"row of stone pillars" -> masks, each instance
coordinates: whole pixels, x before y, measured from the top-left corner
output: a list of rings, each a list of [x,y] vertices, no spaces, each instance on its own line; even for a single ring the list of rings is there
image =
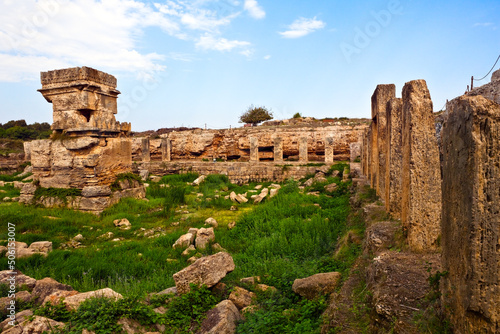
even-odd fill
[[[410,248],[416,252],[442,251],[442,271],[447,274],[441,278],[442,308],[447,312],[456,333],[500,333],[500,105],[482,96],[462,96],[448,102],[440,136],[442,144],[439,151],[432,102],[425,81],[417,80],[405,83],[401,99],[395,98],[395,85],[378,85],[372,97],[372,124],[366,131],[363,139],[362,169],[379,196],[384,199],[387,210],[394,216],[401,218]]]
[[[415,80],[405,84],[401,98],[395,98],[395,85],[378,85],[372,97],[372,123],[365,133],[363,141],[362,164],[363,173],[369,178],[371,186],[384,201],[387,211],[396,218],[401,218],[410,248],[416,251],[436,251],[439,246],[441,211],[441,182],[439,154],[435,130],[432,102],[425,80]]]
[[[171,153],[172,147],[171,140],[167,138],[162,138],[161,143],[162,161],[166,162],[171,161]],[[142,161],[145,162],[150,162],[151,159],[150,154],[150,139],[148,138],[142,138],[141,143]]]
[[[327,137],[325,143],[325,163],[333,163],[334,159],[334,141],[332,137]],[[170,139],[166,138],[162,138],[161,143],[162,161],[171,161],[171,156],[172,144]],[[308,162],[308,141],[307,137],[301,137],[299,140],[299,162]],[[274,139],[274,162],[283,162],[283,139],[279,137]],[[249,137],[250,145],[250,161],[255,162],[259,161],[259,151],[258,138],[254,137]],[[151,160],[150,153],[150,138],[143,138],[141,142],[142,162],[148,162]]]

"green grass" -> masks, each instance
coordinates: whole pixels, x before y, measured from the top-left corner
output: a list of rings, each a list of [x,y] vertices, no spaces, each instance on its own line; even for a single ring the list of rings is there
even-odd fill
[[[303,278],[320,272],[339,271],[345,276],[359,254],[360,246],[352,244],[338,245],[346,233],[356,229],[348,218],[350,214],[348,183],[340,182],[340,178],[329,177],[329,181],[338,183],[338,189],[327,195],[323,187],[313,188],[320,192],[319,198],[301,192],[296,181],[284,182],[278,195],[257,205],[252,202],[237,204],[223,198],[233,191],[240,194],[254,189],[257,184],[239,185],[231,184],[225,175],[208,176],[198,187],[190,184],[199,175],[187,174],[164,176],[158,183],[152,182],[147,189],[147,200],[124,199],[98,216],[64,209],[51,209],[23,206],[17,203],[0,203],[0,222],[5,227],[0,229],[0,240],[7,237],[6,222],[15,223],[17,240],[29,243],[45,240],[52,241],[54,249],[47,257],[37,256],[18,260],[16,264],[20,271],[37,279],[51,277],[82,292],[109,287],[129,298],[143,299],[147,293],[160,291],[174,285],[172,275],[189,265],[181,254],[182,250],[174,250],[171,245],[190,227],[202,227],[206,218],[213,217],[220,223],[215,231],[216,241],[233,256],[236,269],[223,280],[230,286],[239,285],[240,278],[259,275],[264,283],[280,289],[277,294],[259,294],[262,308],[238,326],[238,333],[251,333],[258,331],[273,333],[271,329],[287,333],[318,333],[321,314],[325,307],[325,300],[305,301],[291,290],[294,279]],[[169,320],[149,319],[167,324],[181,333],[186,333],[187,324],[199,323],[202,317],[186,318],[171,314]],[[78,234],[84,235],[83,248],[63,250],[59,247]],[[161,228],[165,235],[153,239],[136,234],[143,229],[149,229]],[[130,230],[120,230],[113,225],[113,220],[127,218],[133,226]],[[208,300],[201,291],[198,298],[207,302],[196,311],[202,314],[218,300]],[[82,316],[64,314],[74,320],[75,324],[91,320]],[[111,231],[119,241],[106,240],[98,237]],[[190,302],[184,300],[173,303],[177,309],[184,309]],[[225,226],[235,220],[237,226],[230,231]],[[93,306],[96,310],[104,308],[103,300]],[[6,259],[1,257],[0,266],[7,267]],[[238,211],[229,211],[230,206],[236,206]],[[213,251],[209,248],[204,251],[205,256]],[[116,319],[109,315],[102,314],[103,318]],[[171,222],[179,222],[179,226],[171,226]],[[269,186],[272,182],[264,182],[263,186]],[[112,309],[116,306],[105,304]],[[76,325],[71,330],[81,328]]]

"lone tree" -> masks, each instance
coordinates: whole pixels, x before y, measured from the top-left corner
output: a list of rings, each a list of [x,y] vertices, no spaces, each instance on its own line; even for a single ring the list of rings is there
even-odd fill
[[[256,107],[252,105],[240,116],[240,123],[250,123],[254,126],[259,123],[269,120],[273,119],[273,115],[271,111],[264,107]]]

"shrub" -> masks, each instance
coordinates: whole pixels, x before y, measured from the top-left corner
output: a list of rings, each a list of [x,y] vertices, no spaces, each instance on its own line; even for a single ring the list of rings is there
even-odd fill
[[[295,119],[300,118],[303,116],[298,112],[294,114],[293,117]]]
[[[257,124],[267,120],[271,120],[273,117],[273,113],[266,108],[262,106],[260,107],[256,107],[252,105],[240,116],[240,122],[243,123],[249,123],[255,126]]]

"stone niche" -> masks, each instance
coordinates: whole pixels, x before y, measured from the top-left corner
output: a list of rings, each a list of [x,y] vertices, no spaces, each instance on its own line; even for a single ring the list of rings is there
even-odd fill
[[[119,92],[116,88],[116,78],[103,72],[86,67],[41,72],[42,89],[39,90],[49,103],[53,103],[53,121],[52,128],[54,132],[51,139],[32,141],[30,147],[35,185],[44,188],[69,188],[81,190],[81,195],[62,201],[51,198],[37,198],[38,203],[48,206],[66,205],[72,208],[97,213],[124,197],[144,198],[145,194],[144,187],[134,180],[123,182],[115,182],[119,174],[131,173],[132,169],[132,141],[128,136],[131,130],[130,123],[118,123],[114,116],[117,112],[117,97]],[[21,191],[21,200],[26,203],[32,203],[36,187],[30,185]]]

